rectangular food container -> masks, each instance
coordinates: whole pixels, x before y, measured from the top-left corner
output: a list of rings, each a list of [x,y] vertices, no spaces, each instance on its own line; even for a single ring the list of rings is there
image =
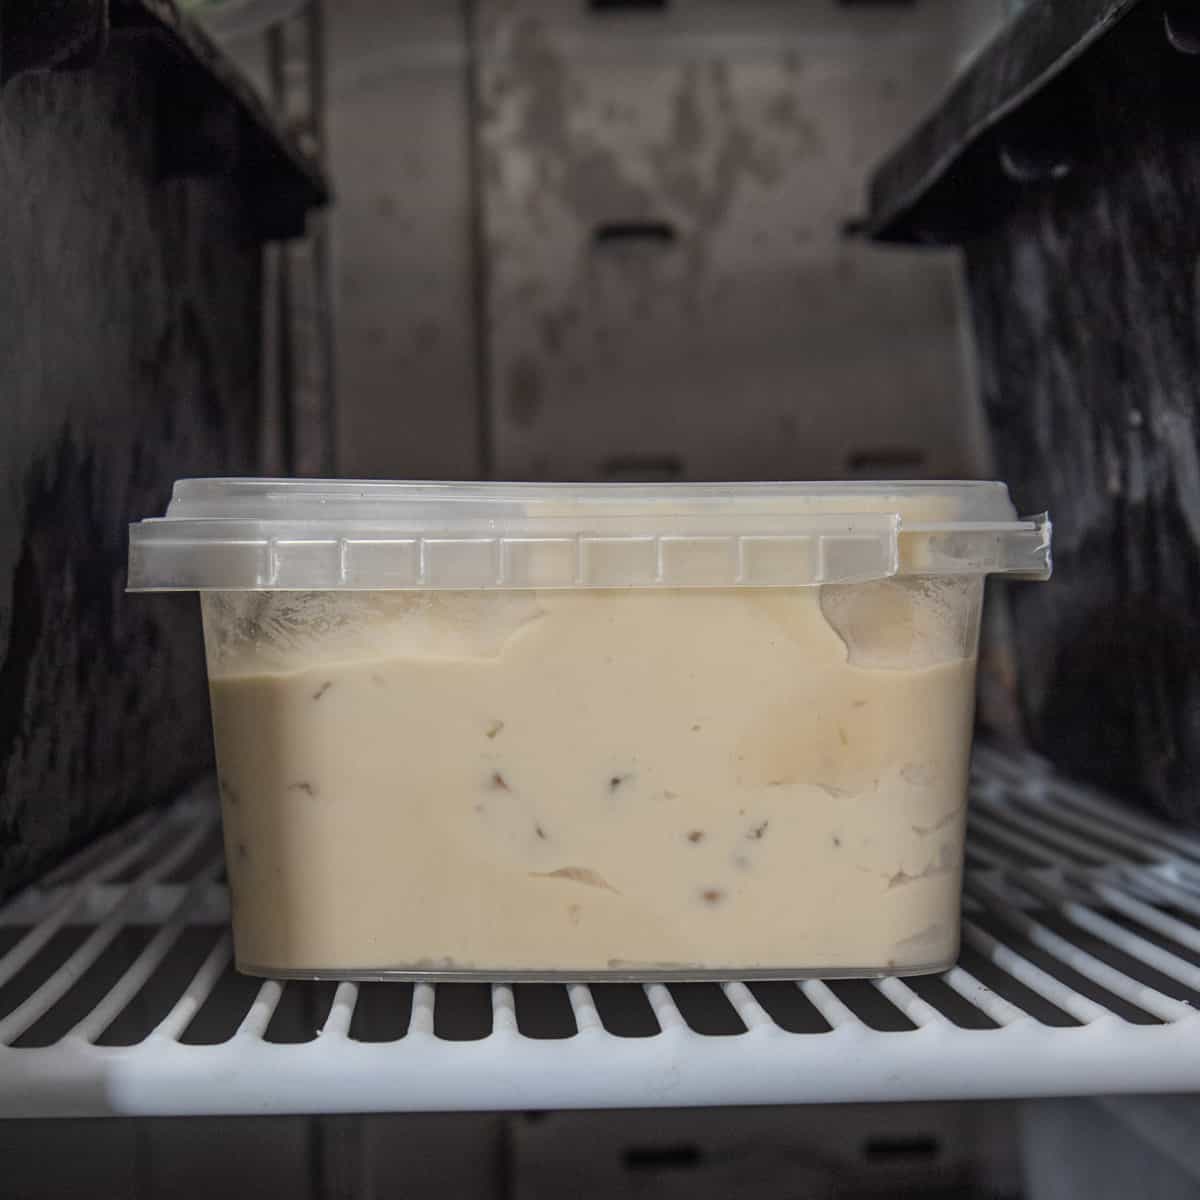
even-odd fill
[[[990,482],[607,485],[370,482],[232,479],[179,481],[166,516],[131,527],[130,590],[201,592],[237,962],[243,972],[282,977],[583,979],[858,976],[945,970],[957,956],[967,770],[972,730],[975,663],[984,576],[994,572],[1045,580],[1050,574],[1049,520],[1018,520],[1004,485]]]

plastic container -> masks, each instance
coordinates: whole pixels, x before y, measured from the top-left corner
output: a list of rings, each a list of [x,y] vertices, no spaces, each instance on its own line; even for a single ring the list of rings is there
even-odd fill
[[[1048,520],[1017,520],[1005,487],[997,483],[590,485],[194,480],[177,483],[167,516],[131,528],[129,589],[201,591],[238,967],[251,974],[341,978],[658,978],[859,976],[944,970],[957,955],[966,776],[972,729],[975,657],[985,574],[1050,575]]]

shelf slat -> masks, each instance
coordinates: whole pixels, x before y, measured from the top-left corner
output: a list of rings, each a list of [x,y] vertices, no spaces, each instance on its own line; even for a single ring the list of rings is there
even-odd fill
[[[400,1013],[412,994],[407,1028],[393,1017],[384,1041],[359,1040],[383,1009],[361,985],[264,981],[254,986],[234,974],[219,862],[201,855],[215,831],[215,799],[191,797],[65,866],[0,909],[0,924],[18,938],[0,960],[0,1117],[346,1112],[991,1098],[1200,1091],[1200,1016],[1187,1000],[1200,987],[1200,841],[1055,777],[1041,761],[1003,759],[984,748],[975,759],[963,937],[974,958],[927,986],[889,977],[865,986],[806,980],[766,993],[737,980],[678,991],[665,985],[574,984],[528,994],[501,979],[486,989],[445,990],[458,985],[387,985]],[[13,1045],[74,996],[66,1033],[47,1047]],[[81,980],[106,963],[106,989],[79,1018]],[[146,932],[132,961],[117,958],[120,934],[136,926]],[[439,1032],[438,1004],[451,1002],[441,1019],[460,1033],[461,1017],[480,1035],[466,1041]],[[226,1041],[193,1045],[187,1031],[198,1019]],[[56,966],[49,959],[63,931],[82,934]],[[118,1017],[129,1046],[97,1044]],[[266,1040],[277,1011],[287,1023],[287,1041]],[[164,965],[198,956],[173,979]]]

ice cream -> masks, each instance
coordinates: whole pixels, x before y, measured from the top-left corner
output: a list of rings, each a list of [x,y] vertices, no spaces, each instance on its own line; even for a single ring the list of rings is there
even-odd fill
[[[875,973],[944,968],[956,956],[967,762],[970,742],[980,577],[895,579],[841,588],[206,594],[204,610],[238,965],[262,973],[486,972],[599,975],[606,972]]]

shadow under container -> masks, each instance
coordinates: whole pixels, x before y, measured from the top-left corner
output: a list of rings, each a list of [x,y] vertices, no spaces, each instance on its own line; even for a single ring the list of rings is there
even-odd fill
[[[1049,576],[1049,521],[1017,519],[1003,484],[990,483],[611,485],[192,480],[178,482],[167,516],[131,529],[130,589],[201,591],[237,960],[243,972],[284,977],[368,978],[669,979],[865,976],[945,970],[956,958],[976,650],[985,575]]]

